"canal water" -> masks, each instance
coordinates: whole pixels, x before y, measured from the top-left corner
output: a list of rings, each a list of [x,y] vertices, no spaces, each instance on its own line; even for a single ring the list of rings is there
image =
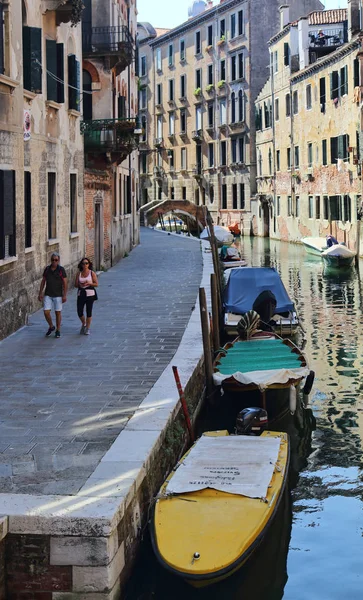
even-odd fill
[[[361,600],[363,596],[363,481],[362,458],[363,422],[363,378],[361,374],[363,362],[363,298],[359,273],[354,268],[343,273],[325,270],[320,259],[307,255],[301,246],[257,238],[245,238],[242,242],[242,253],[250,266],[272,266],[277,269],[297,307],[305,332],[299,342],[305,344],[304,350],[316,378],[307,409],[274,425],[274,429],[288,430],[292,443],[290,488],[269,532],[259,550],[243,569],[225,581],[201,590],[195,590],[178,578],[172,576],[159,566],[152,552],[147,531],[145,533],[140,557],[126,593],[127,600],[215,600],[344,600]],[[199,425],[200,430],[225,427],[230,416],[223,412],[205,410]]]

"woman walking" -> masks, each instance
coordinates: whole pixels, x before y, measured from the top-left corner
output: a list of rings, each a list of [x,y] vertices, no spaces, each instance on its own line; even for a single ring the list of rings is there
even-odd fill
[[[79,262],[78,267],[80,272],[76,276],[75,287],[78,288],[77,301],[77,312],[82,324],[80,331],[80,334],[89,335],[92,318],[93,301],[97,300],[97,293],[95,288],[98,287],[98,280],[96,275],[92,268],[93,266],[91,261],[85,257]],[[84,308],[86,305],[86,318],[84,315]]]

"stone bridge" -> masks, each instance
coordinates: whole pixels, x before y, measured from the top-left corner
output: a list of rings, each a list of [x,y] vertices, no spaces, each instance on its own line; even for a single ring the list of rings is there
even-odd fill
[[[156,225],[158,223],[159,215],[160,213],[165,219],[165,216],[170,215],[175,216],[183,220],[187,217],[193,221],[201,230],[206,226],[205,217],[205,210],[204,206],[197,206],[192,202],[185,200],[164,200],[166,201],[151,202],[141,207],[140,211],[144,216],[144,221],[145,225],[152,226]]]

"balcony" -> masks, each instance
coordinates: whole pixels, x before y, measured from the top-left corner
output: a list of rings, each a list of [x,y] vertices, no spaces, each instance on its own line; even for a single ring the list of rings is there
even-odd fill
[[[67,23],[71,22],[75,25],[80,22],[82,14],[83,8],[78,6],[77,7],[77,3],[72,0],[41,0],[41,10],[43,14],[49,11],[56,11],[56,23],[58,27],[62,23]]]
[[[245,121],[237,121],[229,123],[229,126],[233,133],[241,133],[245,131],[246,129],[246,125]]]
[[[126,69],[132,62],[134,55],[134,41],[127,26],[109,26],[107,27],[95,27],[83,29],[82,42],[83,58],[107,57],[110,62],[110,68],[116,68],[116,76]]]
[[[161,148],[163,145],[163,141],[164,143],[163,137],[158,137],[154,139],[154,146],[157,148]]]
[[[101,154],[106,153],[110,153],[112,162],[121,162],[132,152],[136,149],[135,131],[136,119],[106,119],[102,120],[97,120],[83,121],[81,124],[81,132],[84,136],[85,153]]]
[[[163,167],[159,166],[154,166],[153,173],[155,178],[160,180],[164,178],[165,176],[165,171]]]
[[[193,176],[197,179],[201,179],[202,177],[202,164],[192,165],[192,172]]]
[[[192,139],[197,142],[201,142],[203,138],[203,133],[202,129],[197,129],[199,130],[192,131]]]
[[[346,25],[342,23],[340,27],[336,29],[315,30],[309,32],[309,45],[310,63],[314,62],[320,58],[329,54],[348,41],[348,34]]]

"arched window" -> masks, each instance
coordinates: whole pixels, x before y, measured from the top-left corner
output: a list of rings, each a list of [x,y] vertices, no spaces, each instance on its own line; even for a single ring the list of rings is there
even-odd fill
[[[238,94],[238,118],[239,122],[242,122],[244,119],[244,103],[243,92],[241,89]]]
[[[86,92],[92,92],[92,78],[90,74],[87,70],[83,70],[83,116],[84,120],[92,120],[93,116],[92,94]]]

